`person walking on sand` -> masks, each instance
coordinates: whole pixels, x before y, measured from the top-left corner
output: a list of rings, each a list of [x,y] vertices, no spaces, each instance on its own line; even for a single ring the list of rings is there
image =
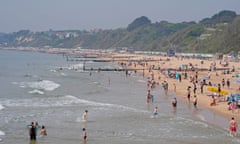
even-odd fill
[[[214,96],[212,96],[210,104],[210,106],[212,106],[216,105],[216,100]]]
[[[222,79],[222,86],[224,89],[225,83],[225,79]]]
[[[201,81],[200,86],[200,91],[202,95],[203,93],[203,91],[204,83],[205,82]]]
[[[177,84],[173,83],[174,91],[176,94],[176,85]]]
[[[229,130],[230,134],[236,136],[237,132],[237,124],[233,116],[229,123]]]
[[[195,82],[193,82],[193,93],[196,94],[197,86]]]
[[[220,96],[221,88],[221,84],[219,82],[218,84],[218,96]]]
[[[227,79],[226,84],[229,90],[230,86],[230,81],[231,80]]]

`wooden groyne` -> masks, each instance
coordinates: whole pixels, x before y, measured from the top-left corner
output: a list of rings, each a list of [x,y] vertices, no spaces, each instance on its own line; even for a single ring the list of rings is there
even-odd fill
[[[127,62],[153,62],[160,61],[160,60],[153,60],[155,59],[151,60],[135,60],[121,59],[115,59],[111,60],[107,59],[98,59],[84,58],[80,59],[74,58],[68,58],[67,61],[84,61],[88,62],[86,61],[99,62],[120,62],[118,61]],[[161,60],[161,62],[162,61],[164,60]]]
[[[82,70],[87,71],[141,71],[139,70],[143,71],[146,69],[136,69],[128,68],[130,69],[118,68],[85,68]]]
[[[150,70],[147,68],[87,68],[83,67],[83,70],[86,71],[139,71]],[[150,69],[152,70],[165,71],[169,71],[173,72],[171,71],[178,72],[183,72],[188,71],[186,72],[193,71],[208,71],[210,70],[206,68],[202,68],[188,69],[185,70],[185,69],[168,68],[158,69],[160,68],[156,68],[154,69]],[[214,70],[216,71],[229,70],[229,68],[218,68],[216,69]]]

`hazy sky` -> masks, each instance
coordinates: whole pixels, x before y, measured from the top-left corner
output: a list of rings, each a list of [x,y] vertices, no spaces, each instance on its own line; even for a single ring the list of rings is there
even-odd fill
[[[170,22],[195,21],[197,22],[203,18],[210,17],[222,10],[232,10],[239,14],[240,14],[240,0],[0,0],[0,32],[15,32],[24,29],[28,29],[32,31],[45,31],[50,29],[57,30],[77,29],[80,30],[88,30],[96,28],[108,29],[123,28],[129,26],[127,25],[140,16],[146,16],[153,22],[159,22],[163,20],[166,20]]]

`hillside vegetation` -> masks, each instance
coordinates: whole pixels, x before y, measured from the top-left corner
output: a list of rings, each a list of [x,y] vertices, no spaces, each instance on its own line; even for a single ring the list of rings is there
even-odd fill
[[[54,31],[52,30],[40,32],[32,32],[28,30],[22,30],[12,33],[0,33],[0,47],[17,47],[21,46],[26,47],[43,47],[50,48],[48,47],[63,48],[75,48],[79,47],[91,49],[111,49],[126,48],[130,50],[165,51],[170,48],[178,52],[190,52],[213,53],[218,52],[227,53],[233,51],[238,52],[240,48],[240,17],[235,12],[226,10],[218,13],[209,18],[202,19],[198,22],[190,22],[172,23],[164,21],[153,23],[147,17],[143,16],[137,18],[125,28],[118,29],[83,31],[85,30],[72,30]]]

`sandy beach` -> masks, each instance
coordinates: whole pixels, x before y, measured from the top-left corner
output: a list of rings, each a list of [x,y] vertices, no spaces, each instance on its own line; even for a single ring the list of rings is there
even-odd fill
[[[191,88],[191,95],[190,99],[191,103],[195,94],[198,100],[198,105],[202,107],[206,108],[230,120],[233,117],[235,117],[239,124],[240,120],[238,117],[239,113],[239,109],[235,108],[230,110],[228,104],[227,97],[231,94],[235,94],[239,93],[239,84],[236,76],[239,72],[240,65],[236,62],[229,62],[228,66],[224,66],[224,64],[221,60],[213,59],[206,59],[202,60],[194,58],[183,58],[160,56],[149,55],[133,54],[121,54],[113,54],[110,56],[104,58],[107,59],[111,59],[116,61],[120,64],[121,63],[125,63],[128,69],[144,69],[144,76],[149,78],[153,77],[154,81],[160,85],[165,81],[169,82],[168,83],[169,91],[174,92],[177,97],[187,100],[187,87],[190,86]],[[218,96],[218,93],[213,92],[208,90],[209,82],[215,87],[220,84],[222,90],[227,91],[228,95],[222,95]],[[169,72],[173,73],[177,73],[181,74],[181,81],[178,79],[169,77],[166,69],[173,69]],[[196,69],[205,69],[201,71],[197,70],[192,71],[190,70],[186,71],[188,77],[185,77],[185,71],[183,70],[187,65],[188,68],[193,67]],[[212,100],[212,95],[215,95],[216,104],[211,106],[210,104]],[[203,92],[201,92],[201,81],[202,83],[205,78],[206,85],[203,86]],[[197,81],[196,84],[196,93],[194,94],[193,90],[194,86],[193,81]],[[208,71],[214,64],[216,70]],[[229,79],[230,85],[229,88],[226,83]],[[175,69],[177,70],[181,67],[182,71],[174,71]],[[192,78],[196,77],[197,74],[197,79],[192,81]],[[234,72],[230,72],[233,67],[235,70]],[[225,83],[223,87],[222,83],[223,78]],[[138,72],[143,73],[143,70],[138,70]],[[225,69],[229,69],[229,73],[225,70]],[[129,62],[126,62],[128,58]],[[151,70],[152,67],[155,70]]]

